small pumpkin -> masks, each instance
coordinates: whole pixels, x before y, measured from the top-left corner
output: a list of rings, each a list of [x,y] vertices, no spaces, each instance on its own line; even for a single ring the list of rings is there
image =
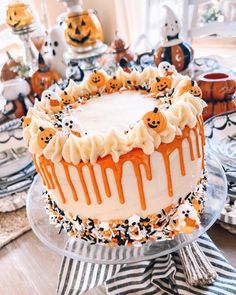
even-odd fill
[[[172,82],[170,78],[166,77],[156,77],[156,81],[154,81],[151,85],[151,93],[156,94],[157,94],[171,88],[171,86]]]
[[[56,133],[56,131],[54,129],[50,128],[46,128],[44,129],[43,127],[39,127],[39,131],[40,130],[37,136],[37,142],[38,144],[41,149],[44,149],[52,138]]]
[[[29,126],[32,120],[31,118],[24,116],[21,118],[22,123],[22,127],[24,128]]]
[[[156,132],[159,133],[166,129],[167,125],[167,119],[163,112],[161,112],[157,109],[159,108],[154,108],[154,110],[146,113],[143,117],[142,119],[145,125],[147,126]]]
[[[87,10],[75,13],[73,12],[68,15],[66,19],[66,28],[64,32],[66,42],[71,46],[77,48],[81,47],[94,46],[98,42],[104,40],[103,32],[101,24],[94,11],[92,10]]]
[[[198,97],[202,97],[202,93],[201,89],[197,84],[195,81],[188,79],[183,79],[179,84],[176,92],[177,96],[180,96],[187,92],[191,93],[194,96]]]
[[[21,28],[27,26],[28,26],[33,23],[33,16],[30,10],[29,6],[23,3],[16,3],[8,6],[7,12],[7,16],[6,20],[7,24],[13,28]]]
[[[154,56],[154,60],[157,66],[162,62],[165,61],[175,66],[176,70],[179,72],[184,71],[189,65],[193,58],[193,51],[191,47],[188,43],[184,42],[183,42],[176,45],[165,47],[160,47],[157,51]]]
[[[122,83],[119,79],[118,80],[116,76],[113,77],[106,82],[106,89],[107,93],[112,93],[117,92],[121,89],[122,85]]]
[[[58,73],[54,70],[49,68],[48,64],[47,66],[41,54],[39,52],[38,63],[39,67],[37,71],[35,72],[34,73],[31,78],[31,82],[32,90],[39,96],[41,96],[42,92],[47,89],[53,84],[61,79],[61,78]]]
[[[106,78],[104,73],[103,72],[98,70],[94,70],[89,76],[88,79],[88,83],[92,86],[97,87],[95,88],[99,89],[105,86],[106,82]]]
[[[61,99],[63,104],[66,105],[72,104],[76,101],[75,100],[74,96],[70,95],[65,89],[60,95]]]
[[[215,115],[229,111],[232,111],[236,109],[236,102],[233,96],[236,90],[236,81],[226,73],[208,73],[200,76],[198,82],[198,84],[202,91],[202,97],[208,105],[203,111],[203,116],[204,120],[205,120]]]
[[[1,80],[3,81],[7,81],[13,79],[15,79],[17,76],[17,72],[14,70],[18,67],[21,66],[20,62],[15,61],[11,55],[10,55],[8,51],[6,52],[7,54],[8,60],[5,62],[1,70]]]

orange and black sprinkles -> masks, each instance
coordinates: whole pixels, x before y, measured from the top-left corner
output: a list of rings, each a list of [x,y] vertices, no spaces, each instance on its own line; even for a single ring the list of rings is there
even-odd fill
[[[80,218],[78,215],[74,217],[72,221],[66,218],[65,214],[51,198],[47,191],[43,195],[46,205],[46,211],[49,216],[50,223],[55,225],[60,228],[59,234],[63,229],[67,232],[69,236],[82,239],[93,245],[96,244],[105,244],[111,246],[140,246],[149,241],[172,239],[181,232],[175,229],[175,221],[174,217],[180,204],[187,204],[195,208],[195,204],[197,203],[199,207],[204,208],[206,198],[207,180],[207,173],[205,169],[202,175],[200,182],[195,191],[190,193],[184,198],[180,198],[177,204],[173,204],[162,210],[162,212],[158,214],[150,214],[145,218],[134,215],[128,219],[122,220],[111,220],[108,222],[102,222],[97,219],[87,218]],[[197,215],[201,216],[203,210]]]

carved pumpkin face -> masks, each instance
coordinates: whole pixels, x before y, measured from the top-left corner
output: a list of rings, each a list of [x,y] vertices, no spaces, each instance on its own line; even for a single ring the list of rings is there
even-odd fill
[[[104,86],[106,82],[106,78],[104,74],[101,71],[95,70],[94,69],[93,73],[91,73],[88,79],[88,81],[91,86],[96,86],[94,87],[100,88]]]
[[[44,149],[52,138],[56,133],[56,131],[54,129],[50,128],[45,128],[45,129],[41,127],[40,126],[40,131],[37,136],[37,142],[40,148],[43,149]]]
[[[14,28],[19,28],[30,25],[33,21],[33,17],[31,12],[29,8],[26,4],[22,3],[17,3],[8,6],[7,14],[7,18],[6,21],[8,25]]]
[[[202,92],[199,86],[192,80],[184,80],[180,82],[178,86],[178,90],[177,92],[178,96],[180,96],[187,92],[188,92],[197,97],[202,97]]]
[[[154,108],[154,110],[149,112],[144,115],[142,121],[143,119],[144,124],[148,126],[148,127],[152,129],[156,132],[159,133],[166,129],[167,124],[167,120],[164,114],[163,113],[158,111],[158,108]]]
[[[69,14],[66,20],[66,28],[64,33],[65,35],[66,42],[70,45],[77,48],[80,47],[84,47],[94,45],[99,41],[103,41],[103,33],[101,25],[95,13],[91,10],[88,10],[81,13],[73,13]]]
[[[194,96],[199,97],[201,98],[202,96],[202,92],[200,87],[196,85],[194,86],[192,86],[189,92]]]
[[[170,89],[171,87],[171,82],[172,82],[170,78],[166,77],[158,77],[157,76],[156,81],[153,82],[151,86],[151,93],[158,94],[160,92],[162,92],[166,90],[166,89]]]
[[[62,102],[65,106],[66,105],[73,104],[75,102],[75,98],[66,91],[63,91],[61,95],[60,94]]]
[[[111,93],[118,92],[122,86],[122,82],[114,76],[113,78],[109,79],[106,83],[106,89],[108,93]]]
[[[21,119],[23,128],[28,127],[30,124],[32,120],[31,119],[31,118],[23,116]]]

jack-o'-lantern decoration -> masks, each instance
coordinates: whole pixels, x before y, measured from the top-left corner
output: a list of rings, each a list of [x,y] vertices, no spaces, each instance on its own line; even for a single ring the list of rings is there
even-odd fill
[[[75,100],[74,96],[73,96],[66,91],[64,90],[60,95],[61,99],[63,104],[66,105],[72,104],[76,101]]]
[[[88,80],[89,85],[96,87],[98,89],[99,89],[105,86],[106,82],[106,78],[105,74],[101,71],[97,70],[95,70],[89,75]]]
[[[8,6],[7,12],[7,16],[6,20],[7,24],[13,28],[21,28],[27,26],[28,26],[33,23],[33,16],[29,6],[23,3],[16,3]]]
[[[40,130],[37,136],[37,142],[38,144],[41,149],[44,149],[52,138],[56,133],[56,131],[54,129],[50,128],[46,128],[44,129],[43,127],[39,127],[39,131]]]
[[[177,91],[176,90],[176,95],[179,96],[183,95],[184,93],[188,92],[194,96],[197,97],[202,97],[202,93],[201,89],[197,84],[195,81],[188,79],[184,79],[179,83]]]
[[[179,21],[176,16],[173,12],[168,6],[164,6],[166,10],[166,14],[161,29],[161,33],[163,40],[162,44],[158,49],[154,56],[154,60],[157,66],[162,62],[165,61],[175,66],[176,70],[179,72],[186,70],[193,58],[193,52],[192,48],[188,43],[184,42],[179,36],[180,32],[180,28]]]
[[[121,89],[122,85],[122,82],[115,76],[113,78],[109,79],[106,83],[106,89],[107,93],[112,93],[117,92]]]
[[[66,42],[71,46],[76,48],[92,46],[96,45],[99,41],[103,42],[104,38],[101,24],[94,11],[92,10],[85,10],[81,12],[72,12],[67,16],[66,21],[66,27],[64,33]]]
[[[21,118],[22,123],[22,127],[24,128],[29,126],[32,120],[31,119],[31,118],[24,116]]]
[[[208,105],[203,111],[203,116],[204,120],[205,120],[215,115],[229,111],[232,111],[236,109],[236,102],[234,96],[236,89],[236,80],[225,73],[208,73],[202,75],[199,77],[198,84],[201,89],[202,93],[202,97]]]
[[[134,55],[129,48],[130,47],[127,47],[123,39],[122,39],[118,36],[118,32],[116,31],[115,39],[111,45],[111,46],[114,50],[115,60],[116,64],[119,64],[122,59],[125,59],[128,63],[132,61],[134,59]]]
[[[155,94],[159,94],[158,93],[166,91],[166,90],[171,88],[171,86],[172,82],[170,78],[166,77],[156,77],[156,81],[154,81],[151,85],[151,93]]]
[[[3,81],[7,81],[13,79],[15,79],[17,77],[17,73],[16,68],[20,66],[21,64],[15,60],[13,58],[9,53],[10,52],[6,52],[7,54],[8,59],[4,64],[1,70],[1,80]]]
[[[165,130],[167,126],[167,121],[166,117],[163,112],[161,112],[157,109],[159,108],[154,108],[154,110],[146,113],[143,117],[142,119],[145,125],[147,126],[156,132],[159,133]]]
[[[31,82],[33,93],[34,91],[37,95],[41,96],[42,92],[47,89],[54,83],[60,80],[60,77],[58,73],[54,70],[49,68],[49,66],[47,66],[41,54],[39,53],[38,63],[39,67],[37,71],[32,75]]]

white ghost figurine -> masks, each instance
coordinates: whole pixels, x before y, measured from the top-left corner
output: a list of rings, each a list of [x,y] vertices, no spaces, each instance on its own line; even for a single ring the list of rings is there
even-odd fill
[[[164,42],[169,43],[172,45],[179,43],[183,41],[179,38],[180,28],[180,24],[178,19],[174,13],[168,6],[164,5],[163,6],[166,11],[165,15],[161,29],[161,34],[164,40]]]
[[[48,90],[44,90],[41,97],[41,102],[53,112],[55,113],[60,111],[61,109],[61,100],[60,96],[56,93],[52,91]]]
[[[178,207],[177,211],[178,221],[179,230],[185,233],[191,233],[194,229],[198,229],[200,227],[200,223],[198,215],[196,211],[193,207],[188,204],[182,204]]]
[[[172,65],[168,62],[164,61],[160,63],[158,67],[158,70],[161,76],[171,76],[173,74],[177,73],[177,72],[174,65]]]
[[[66,132],[70,132],[79,137],[81,136],[81,125],[77,118],[71,116],[67,116],[62,119],[62,130]]]
[[[54,69],[59,73],[61,77],[65,78],[66,76],[66,64],[64,61],[64,56],[63,58],[64,53],[68,50],[68,46],[65,41],[64,38],[63,31],[63,27],[57,25],[54,27],[49,31],[48,36],[44,44],[43,49],[43,56],[48,65],[53,69]]]

